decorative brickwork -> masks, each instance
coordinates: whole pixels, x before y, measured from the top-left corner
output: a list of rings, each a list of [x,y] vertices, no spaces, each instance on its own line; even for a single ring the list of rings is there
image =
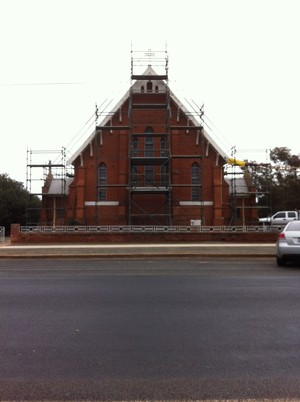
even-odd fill
[[[49,231],[45,232],[39,231],[29,230],[25,232],[21,232],[19,223],[11,225],[11,244],[105,244],[128,243],[134,244],[153,243],[175,243],[220,242],[243,243],[275,243],[278,235],[278,231],[270,232],[259,231],[245,232],[235,231],[234,229],[225,232],[219,231],[208,228],[207,232],[188,231],[180,232],[181,231],[173,232],[149,232],[141,230],[138,232],[123,232],[119,230],[114,232],[101,231],[101,230],[92,232],[85,231],[81,231],[79,227],[69,232]]]

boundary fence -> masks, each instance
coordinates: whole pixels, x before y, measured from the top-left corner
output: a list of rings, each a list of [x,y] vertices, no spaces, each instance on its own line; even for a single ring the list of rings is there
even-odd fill
[[[221,233],[247,233],[270,232],[278,232],[282,230],[284,226],[282,225],[271,226],[267,225],[253,226],[146,226],[131,225],[127,226],[83,226],[79,225],[77,226],[20,226],[20,232],[25,233],[41,233],[45,234],[49,233],[91,233],[95,234],[100,233],[155,233],[159,234],[166,233],[210,233],[214,232]],[[1,238],[1,231],[0,236]]]

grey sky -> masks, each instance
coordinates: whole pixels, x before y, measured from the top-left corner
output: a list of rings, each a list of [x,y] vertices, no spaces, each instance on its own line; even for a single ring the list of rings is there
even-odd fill
[[[0,38],[1,53],[0,76],[0,121],[1,143],[0,172],[9,174],[11,178],[26,182],[26,149],[58,149],[69,144],[95,110],[95,102],[100,106],[105,99],[119,99],[130,86],[130,55],[131,43],[134,50],[164,50],[166,42],[169,56],[169,85],[178,98],[193,100],[200,107],[204,102],[204,109],[217,141],[229,155],[233,146],[237,149],[237,157],[265,161],[267,149],[277,146],[288,146],[296,155],[300,152],[298,115],[300,91],[300,60],[298,55],[300,2],[296,0],[187,0],[183,2],[167,0],[153,0],[142,8],[139,0],[0,0]],[[93,128],[82,137],[82,142],[90,133]]]

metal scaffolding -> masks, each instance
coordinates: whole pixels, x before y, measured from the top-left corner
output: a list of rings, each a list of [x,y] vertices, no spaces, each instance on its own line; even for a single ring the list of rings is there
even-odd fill
[[[128,224],[144,222],[146,218],[154,224],[172,224],[171,201],[172,188],[170,171],[171,167],[170,132],[170,93],[168,85],[168,57],[167,52],[158,51],[138,52],[131,51],[131,84],[129,100],[129,138],[128,157],[129,161],[128,182]],[[143,198],[139,197],[140,194],[146,194],[157,197],[158,202],[154,203],[151,211],[144,209]],[[152,65],[156,68],[155,74],[151,74]],[[142,126],[146,128],[141,133],[138,128]],[[151,117],[155,111],[156,122]],[[145,120],[146,115],[150,116],[149,121]]]
[[[60,181],[59,193],[64,195],[66,188],[66,151],[64,147],[60,150],[27,150],[26,180],[26,188],[29,193],[35,195],[43,195],[42,189],[50,174],[54,178]],[[45,158],[49,158],[50,156],[51,160],[45,161]]]
[[[31,218],[39,215],[31,208],[27,208],[26,215],[26,220],[28,225],[45,224],[55,225],[56,215],[64,216],[65,212],[66,204],[65,200],[68,192],[67,185],[67,181],[69,177],[72,177],[73,171],[69,170],[72,168],[66,166],[66,150],[63,146],[61,150],[27,150],[26,181],[26,188],[31,196],[36,196],[42,199],[43,195],[47,194],[52,201],[52,206],[43,205],[43,211],[45,216],[51,215],[51,220],[43,221],[43,219],[40,215],[37,223]],[[58,198],[65,201],[59,203],[59,210],[55,207]]]

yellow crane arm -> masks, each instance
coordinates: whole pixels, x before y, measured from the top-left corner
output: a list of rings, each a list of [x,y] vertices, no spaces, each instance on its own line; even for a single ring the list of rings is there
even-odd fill
[[[238,160],[234,158],[228,158],[227,161],[228,164],[241,166],[242,167],[246,166],[246,162],[244,161]]]

